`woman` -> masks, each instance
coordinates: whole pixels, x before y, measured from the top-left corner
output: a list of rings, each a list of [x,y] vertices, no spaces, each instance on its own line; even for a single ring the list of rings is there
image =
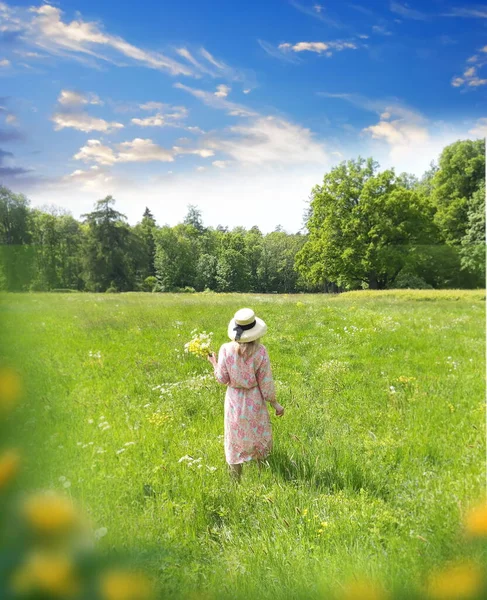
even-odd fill
[[[226,460],[230,467],[231,474],[238,480],[241,475],[243,463],[253,459],[259,461],[267,457],[272,448],[272,432],[269,414],[266,401],[276,410],[276,416],[283,416],[284,408],[276,401],[274,384],[267,350],[260,342],[260,338],[266,333],[267,327],[263,320],[256,317],[253,310],[245,308],[238,311],[230,322],[228,328],[228,335],[232,341],[221,346],[219,353],[218,362],[213,354],[208,357],[214,368],[215,376],[220,383],[227,385],[225,400],[224,427],[224,443]]]

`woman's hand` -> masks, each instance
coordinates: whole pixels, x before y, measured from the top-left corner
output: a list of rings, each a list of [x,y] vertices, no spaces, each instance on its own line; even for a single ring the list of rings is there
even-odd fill
[[[217,361],[216,357],[214,353],[212,353],[208,355],[208,360],[215,368],[217,365]]]
[[[278,403],[276,402],[272,404],[272,405],[276,412],[276,416],[279,417],[283,416],[285,411],[284,407]]]

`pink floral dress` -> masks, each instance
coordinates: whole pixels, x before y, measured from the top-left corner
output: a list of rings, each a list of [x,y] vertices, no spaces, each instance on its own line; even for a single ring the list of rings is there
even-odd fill
[[[239,356],[236,343],[230,342],[223,345],[219,352],[218,363],[215,369],[215,376],[220,383],[227,385],[225,400],[224,421],[224,442],[226,461],[230,464],[239,464],[255,458],[265,458],[272,449],[272,432],[269,414],[266,404],[275,400],[275,388],[270,365],[269,357],[265,346],[260,345],[253,355],[248,358],[244,356]]]

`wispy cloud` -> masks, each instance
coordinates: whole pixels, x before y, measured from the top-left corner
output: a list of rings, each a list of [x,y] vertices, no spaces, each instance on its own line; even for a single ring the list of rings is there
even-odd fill
[[[92,93],[83,93],[65,89],[60,92],[58,99],[58,108],[51,118],[55,125],[55,130],[58,131],[67,128],[73,129],[87,133],[94,131],[109,133],[124,127],[123,123],[115,122],[109,122],[103,119],[89,115],[83,108],[85,105],[103,105],[103,103],[97,95]]]
[[[270,116],[260,116],[254,119],[250,119],[248,123],[227,128],[222,134],[210,136],[205,140],[205,145],[214,150],[224,154],[236,162],[251,165],[273,165],[324,164],[328,159],[328,155],[322,143],[316,140],[310,130],[281,118]]]
[[[302,13],[314,18],[332,27],[342,29],[346,27],[337,19],[329,16],[325,7],[320,6],[320,10],[316,10],[316,5],[308,6],[300,3],[295,0],[289,0],[290,5]]]
[[[394,13],[399,15],[404,18],[416,20],[428,20],[429,16],[422,12],[418,10],[410,8],[407,4],[402,4],[395,1],[391,1],[390,6],[390,10]]]
[[[480,137],[480,138],[487,137],[487,118],[480,118],[482,119],[478,119],[475,125],[469,132],[472,135]]]
[[[449,17],[477,18],[487,18],[487,6],[478,6],[464,7],[457,7],[450,9],[448,13],[444,13],[440,16]]]
[[[261,47],[268,55],[272,57],[288,63],[297,64],[301,61],[294,55],[290,53],[284,53],[277,47],[264,40],[258,39],[257,41]]]
[[[94,131],[96,131],[108,133],[123,128],[123,124],[116,122],[108,122],[103,119],[91,116],[82,112],[77,113],[56,113],[50,118],[55,124],[55,130],[58,131],[66,128],[70,128],[87,133]]]
[[[101,23],[86,20],[80,15],[73,21],[65,20],[63,12],[60,8],[49,4],[33,7],[27,10],[20,7],[10,7],[2,2],[0,16],[2,33],[16,33],[16,40],[25,47],[21,50],[26,58],[39,58],[37,49],[42,49],[44,53],[95,65],[101,60],[121,67],[136,64],[144,67],[161,71],[173,76],[201,77],[206,75],[212,77],[228,78],[238,81],[244,81],[249,74],[237,71],[216,58],[204,48],[199,49],[200,61],[185,47],[175,49],[176,57],[136,46],[119,36],[107,32]],[[36,49],[29,52],[29,47]]]
[[[140,110],[149,111],[156,110],[157,112],[153,115],[141,118],[132,118],[130,123],[143,127],[158,127],[171,126],[182,127],[181,122],[188,116],[188,109],[183,106],[174,106],[152,101],[139,105]]]
[[[11,66],[11,64],[10,60],[6,59],[0,59],[0,68],[7,68]]]
[[[388,30],[385,26],[379,25],[375,25],[372,27],[372,31],[380,35],[389,36],[393,35],[391,31]]]
[[[213,108],[224,110],[231,116],[247,117],[256,115],[256,112],[242,105],[230,101],[223,97],[215,95],[215,93],[193,88],[177,82],[174,87],[185,91],[189,93],[200,100],[205,104]]]

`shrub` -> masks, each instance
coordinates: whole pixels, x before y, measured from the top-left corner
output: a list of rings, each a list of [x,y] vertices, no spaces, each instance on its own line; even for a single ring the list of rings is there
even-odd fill
[[[405,272],[401,272],[396,279],[393,286],[396,289],[433,289],[433,287],[416,274],[412,273]]]

